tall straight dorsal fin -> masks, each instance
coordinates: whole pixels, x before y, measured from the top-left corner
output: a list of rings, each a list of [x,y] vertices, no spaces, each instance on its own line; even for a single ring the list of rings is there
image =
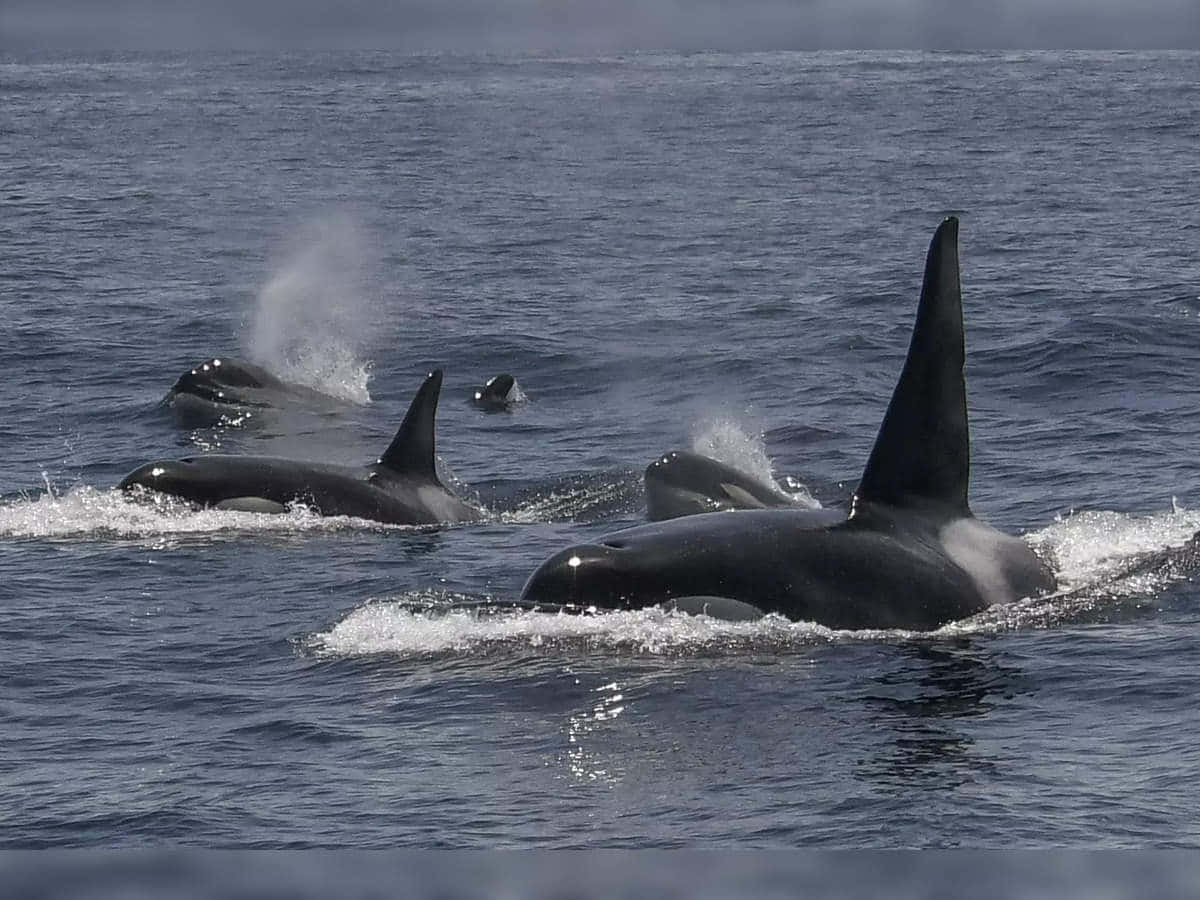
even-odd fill
[[[437,483],[435,455],[435,417],[443,375],[441,369],[430,372],[416,394],[404,419],[390,445],[376,463],[393,472],[406,475],[418,475]]]
[[[965,357],[957,238],[958,219],[950,216],[937,228],[927,255],[922,292],[907,358],[855,495],[855,501],[877,502],[900,506],[937,504],[969,514],[967,494],[969,477],[969,436],[963,368]]]

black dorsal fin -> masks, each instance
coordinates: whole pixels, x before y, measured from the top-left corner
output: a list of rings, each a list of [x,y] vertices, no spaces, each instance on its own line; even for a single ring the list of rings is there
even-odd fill
[[[416,394],[404,419],[390,445],[379,459],[377,464],[395,473],[420,476],[437,483],[435,452],[435,417],[443,375],[441,369],[430,372]]]
[[[923,286],[908,355],[856,493],[854,502],[876,502],[904,506],[937,504],[968,514],[969,440],[965,384],[963,370],[965,358],[957,237],[958,219],[950,216],[939,225],[928,250]]]

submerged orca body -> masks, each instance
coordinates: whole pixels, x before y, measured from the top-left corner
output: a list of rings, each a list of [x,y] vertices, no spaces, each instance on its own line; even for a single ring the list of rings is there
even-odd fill
[[[768,509],[698,515],[622,530],[594,543],[568,548],[548,559],[528,579],[521,598],[523,603],[556,603],[622,610],[657,605],[741,619],[752,613],[774,613],[844,629],[879,628],[932,629],[996,604],[1054,589],[1053,575],[1025,543],[974,518],[968,504],[969,440],[963,367],[965,359],[957,242],[957,218],[948,218],[939,226],[929,249],[918,311],[907,359],[848,513],[832,524],[827,511]]]
[[[162,401],[188,426],[200,426],[226,423],[256,416],[264,411],[298,405],[318,411],[331,411],[341,405],[336,398],[304,386],[287,382],[257,364],[231,357],[214,357],[182,374]]]
[[[291,504],[302,504],[324,516],[346,515],[395,524],[426,524],[477,521],[483,517],[481,510],[465,503],[444,487],[436,473],[434,423],[443,373],[439,369],[426,377],[391,444],[375,464],[359,468],[271,457],[206,455],[146,463],[127,475],[119,484],[124,491],[139,487],[172,495],[202,506],[259,512],[282,512]]]
[[[787,508],[810,509],[810,505],[742,471],[712,458],[686,450],[673,450],[651,462],[645,470],[644,479],[648,519],[657,521],[702,513],[746,509]]]
[[[495,376],[487,381],[482,387],[474,391],[472,395],[472,402],[478,407],[486,411],[506,411],[526,401],[526,396],[513,375],[506,373]]]

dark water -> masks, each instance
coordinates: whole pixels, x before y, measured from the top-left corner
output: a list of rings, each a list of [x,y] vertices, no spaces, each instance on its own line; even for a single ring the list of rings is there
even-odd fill
[[[193,844],[255,846],[1197,846],[1200,838],[1193,787],[1200,776],[1200,592],[1170,555],[1112,587],[1105,579],[1142,553],[1179,545],[1200,527],[1200,204],[1200,54],[831,54],[579,58],[369,55],[6,57],[0,64],[0,372],[0,724],[0,841],[7,846]],[[412,601],[514,597],[533,566],[562,545],[642,520],[641,468],[673,446],[697,447],[762,473],[793,477],[830,505],[855,486],[907,345],[926,243],[947,213],[961,216],[976,512],[1056,558],[1070,598],[1012,604],[932,634],[836,633],[805,623],[725,624],[652,612],[588,618],[416,614]],[[490,522],[429,532],[293,513],[280,517],[132,505],[110,487],[146,458],[215,449],[364,463],[382,451],[426,370],[446,367],[438,446],[448,473],[496,513]],[[235,351],[346,399],[342,413],[261,417],[241,428],[181,430],[156,403],[180,372],[207,355]],[[513,414],[486,415],[467,404],[469,392],[498,371],[516,372],[531,401]]]

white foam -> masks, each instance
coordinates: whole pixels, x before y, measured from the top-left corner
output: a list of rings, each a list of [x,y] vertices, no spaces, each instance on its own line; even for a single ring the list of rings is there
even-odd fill
[[[152,492],[134,500],[116,489],[99,490],[89,486],[77,486],[62,494],[50,490],[39,496],[0,504],[0,536],[22,538],[167,538],[175,536],[213,534],[228,532],[328,532],[365,529],[410,529],[351,517],[323,517],[299,505],[281,515],[193,508],[185,502]]]
[[[359,349],[342,344],[338,339],[330,338],[326,343],[295,341],[290,345],[286,355],[264,360],[261,355],[255,354],[275,374],[286,382],[303,385],[333,397],[360,405],[371,403],[369,388],[374,363],[362,360]]]
[[[1060,584],[1064,589],[1076,589],[1098,581],[1118,571],[1138,555],[1184,544],[1200,529],[1200,512],[1173,505],[1172,510],[1148,515],[1139,515],[1110,511],[1080,511],[1057,517],[1050,525],[1025,537],[1036,550],[1054,561]]]
[[[1114,512],[1083,512],[1061,518],[1026,539],[1043,553],[1063,561],[1062,592],[994,606],[977,615],[926,633],[900,629],[835,630],[810,622],[792,622],[774,615],[752,622],[730,622],[658,609],[578,615],[513,610],[483,614],[471,609],[436,609],[437,605],[464,599],[478,603],[485,598],[454,598],[428,591],[368,601],[327,630],[309,637],[308,649],[321,655],[352,656],[379,654],[476,654],[524,648],[608,651],[658,656],[671,655],[774,653],[831,643],[928,641],[1056,625],[1091,614],[1105,604],[1133,596],[1149,596],[1183,575],[1168,570],[1135,575],[1121,582],[1120,591],[1112,591],[1107,579],[1144,553],[1184,544],[1200,527],[1200,513],[1179,508],[1146,517]]]
[[[321,655],[356,656],[384,653],[406,655],[479,652],[502,647],[608,649],[663,655],[773,643],[804,645],[828,642],[836,632],[810,623],[793,623],[774,615],[755,622],[727,622],[658,609],[585,615],[517,611],[481,614],[471,610],[425,612],[413,606],[447,599],[416,593],[393,599],[373,600],[356,609],[326,631],[313,635],[308,642],[309,649]]]
[[[384,654],[415,656],[438,654],[473,655],[524,648],[554,651],[608,651],[653,656],[734,655],[784,652],[835,643],[924,641],[1000,631],[1047,623],[1046,601],[1027,601],[948,625],[932,632],[891,629],[836,630],[811,622],[793,622],[774,614],[751,622],[732,622],[656,608],[633,611],[574,614],[517,610],[482,612],[474,609],[429,610],[422,607],[454,600],[443,595],[417,592],[394,598],[372,599],[351,612],[327,630],[311,635],[304,644],[309,651],[323,656],[350,657]]]

